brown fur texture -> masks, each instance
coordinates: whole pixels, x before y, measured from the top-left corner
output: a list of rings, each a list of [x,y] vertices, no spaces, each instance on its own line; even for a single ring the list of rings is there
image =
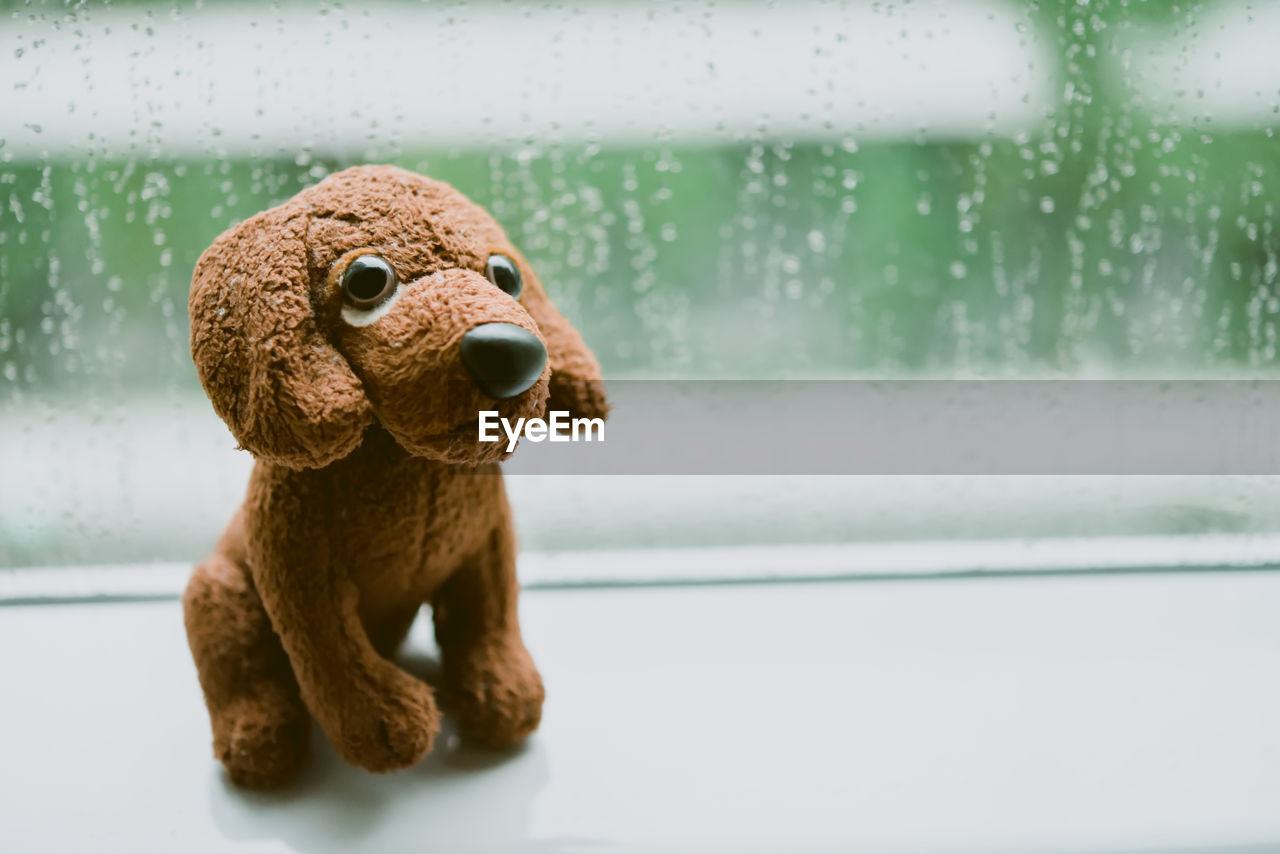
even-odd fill
[[[410,766],[429,752],[441,718],[431,689],[390,661],[423,603],[430,603],[442,659],[442,695],[466,735],[493,746],[516,745],[538,726],[544,694],[540,677],[521,639],[516,610],[515,539],[499,468],[507,444],[477,442],[476,413],[494,408],[507,418],[539,416],[547,405],[583,417],[605,417],[608,408],[597,362],[568,321],[555,309],[535,275],[488,214],[449,186],[393,167],[369,166],[347,169],[227,231],[199,258],[190,295],[192,353],[214,408],[256,462],[245,500],[211,555],[194,570],[183,600],[188,637],[212,722],[214,751],[237,784],[265,788],[284,785],[298,773],[305,757],[312,716],[345,759],[377,773]],[[493,401],[471,383],[459,356],[459,340],[468,330],[491,321],[515,324],[538,335],[548,350],[548,363],[536,385],[510,400]],[[349,261],[366,252],[382,256],[399,273],[399,293],[384,315],[365,326],[344,321],[340,278]],[[492,252],[506,254],[519,264],[525,287],[518,302],[485,279],[485,264]]]

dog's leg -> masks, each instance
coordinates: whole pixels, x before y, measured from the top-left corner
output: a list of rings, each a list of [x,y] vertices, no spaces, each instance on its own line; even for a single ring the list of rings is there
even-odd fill
[[[378,654],[359,616],[359,592],[349,578],[329,564],[328,556],[316,545],[323,539],[306,536],[307,525],[291,529],[277,528],[276,549],[262,556],[254,568],[256,583],[266,609],[292,665],[304,702],[338,752],[349,762],[378,773],[411,766],[429,752],[440,725],[440,715],[430,688]]]
[[[445,690],[449,708],[457,715],[462,731],[479,742],[496,747],[515,746],[539,726],[544,695],[540,676],[521,639],[517,615],[518,586],[515,573],[515,541],[509,512],[504,503],[502,524],[492,533],[487,551],[456,571],[439,591],[432,605],[437,641],[441,649]]]
[[[223,762],[235,784],[256,788],[274,788],[294,779],[306,755],[310,722],[289,663],[244,567],[219,550],[195,569],[183,598],[184,616],[189,640],[212,723],[214,755]]]

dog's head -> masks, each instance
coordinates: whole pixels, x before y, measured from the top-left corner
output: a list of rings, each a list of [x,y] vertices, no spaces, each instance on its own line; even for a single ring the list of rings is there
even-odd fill
[[[201,381],[218,412],[242,446],[261,459],[295,468],[324,466],[353,452],[375,420],[411,454],[457,463],[478,463],[502,458],[507,444],[477,441],[477,412],[496,409],[508,419],[541,415],[546,405],[583,417],[604,417],[608,410],[598,364],[578,334],[552,304],[537,277],[490,216],[451,187],[394,167],[364,166],[338,172],[278,207],[258,214],[221,235],[197,262],[190,297],[192,353]]]

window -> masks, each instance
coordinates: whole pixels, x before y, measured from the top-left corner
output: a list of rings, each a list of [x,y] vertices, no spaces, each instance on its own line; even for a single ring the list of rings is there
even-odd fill
[[[494,212],[595,349],[609,378],[966,377],[1271,377],[1280,315],[1275,201],[1280,149],[1274,136],[1280,77],[1268,34],[1280,27],[1277,9],[1237,2],[1068,4],[1003,2],[579,4],[479,2],[246,7],[176,3],[14,7],[4,14],[0,114],[7,115],[0,160],[0,566],[189,561],[205,550],[240,498],[249,466],[200,393],[187,350],[186,294],[195,258],[223,228],[354,162],[393,162],[450,182]],[[1275,531],[1280,484],[1275,478],[662,477],[509,478],[525,545],[535,550],[1191,533],[1257,534]]]

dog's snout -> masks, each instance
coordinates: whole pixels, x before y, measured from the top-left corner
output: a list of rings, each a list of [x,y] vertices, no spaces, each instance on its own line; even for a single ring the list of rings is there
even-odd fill
[[[541,375],[547,359],[546,348],[535,334],[517,325],[509,323],[494,322],[480,325],[466,332],[461,340],[461,358],[466,369],[482,392],[491,397],[502,400],[517,396],[532,387]]]

